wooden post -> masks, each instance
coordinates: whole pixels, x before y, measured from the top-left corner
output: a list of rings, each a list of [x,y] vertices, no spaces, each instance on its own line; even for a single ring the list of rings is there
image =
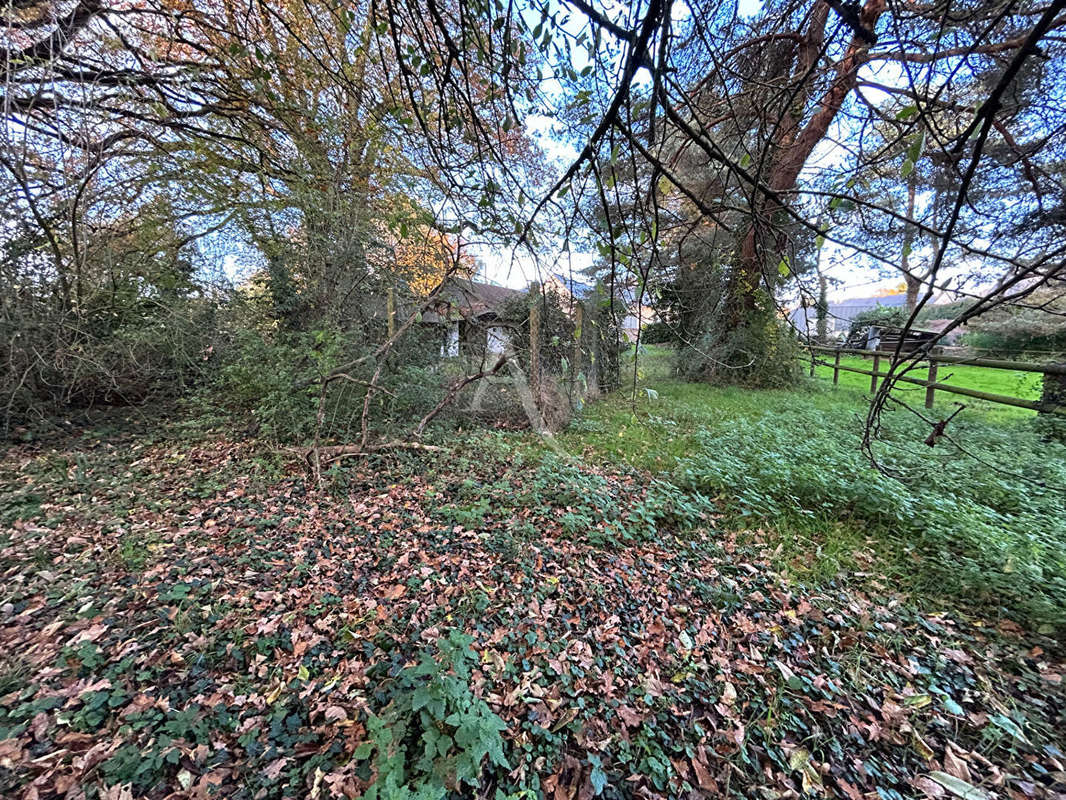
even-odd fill
[[[880,355],[874,354],[873,361],[872,372],[870,389],[871,393],[877,392],[878,374],[880,359]]]
[[[833,384],[838,385],[839,380],[840,364],[841,354],[839,349],[836,350],[834,362]]]
[[[396,330],[395,317],[395,292],[394,288],[390,286],[387,291],[387,325],[388,339],[391,341],[395,335]]]
[[[593,315],[589,321],[591,325],[590,372],[589,379],[592,386],[597,394],[604,392],[604,375],[601,364],[601,342],[603,311],[594,309]]]
[[[938,363],[934,360],[930,358],[927,378],[930,384],[937,382]],[[926,388],[925,401],[925,407],[929,409],[933,408],[934,401],[935,389],[931,384]]]
[[[540,339],[541,321],[541,300],[539,283],[534,282],[530,284],[529,294],[531,303],[529,317],[530,351],[529,382],[534,397],[537,396],[540,384],[540,357],[541,343]]]
[[[518,359],[511,356],[509,349],[507,365],[512,378],[512,382],[514,386],[529,420],[532,428],[535,432],[542,435],[549,433],[542,414],[535,401],[531,388],[518,363]]]
[[[815,351],[812,346],[810,350],[811,359],[809,371],[809,375],[812,379],[815,377],[816,357]]]
[[[1043,377],[1041,398],[1040,402],[1041,406],[1039,413],[1044,414],[1052,414],[1056,408],[1066,408],[1066,375],[1045,373]]]
[[[582,349],[581,348],[584,318],[584,308],[582,302],[578,299],[575,309],[575,328],[571,370],[572,374],[572,380],[576,381],[578,374],[580,370]]]

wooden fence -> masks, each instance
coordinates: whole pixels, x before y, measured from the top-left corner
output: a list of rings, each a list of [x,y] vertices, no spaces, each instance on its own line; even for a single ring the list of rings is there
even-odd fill
[[[1033,410],[1047,414],[1066,415],[1066,363],[1038,364],[997,359],[946,355],[933,353],[922,358],[928,365],[928,380],[899,375],[894,379],[905,383],[926,387],[925,408],[932,408],[936,390],[996,403]],[[974,389],[942,383],[937,380],[938,367],[943,364],[961,365],[995,369],[1039,373],[1043,375],[1043,390],[1041,399],[1037,401],[986,392]],[[879,369],[883,358],[891,365],[895,352],[838,348],[810,345],[812,378],[816,365],[833,367],[833,383],[838,384],[840,371],[871,375],[870,392],[876,391],[879,379],[889,374]],[[840,364],[841,355],[854,355],[872,358],[872,370],[867,370]],[[818,353],[833,355],[833,361],[818,358]]]

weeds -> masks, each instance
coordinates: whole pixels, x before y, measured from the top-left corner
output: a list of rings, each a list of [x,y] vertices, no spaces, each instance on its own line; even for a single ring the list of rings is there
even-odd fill
[[[478,658],[470,648],[472,638],[454,630],[437,641],[435,654],[425,653],[417,665],[403,670],[397,678],[391,700],[379,715],[371,715],[367,724],[369,739],[353,754],[356,761],[373,757],[373,771],[378,778],[364,796],[369,800],[443,799],[452,791],[479,784],[484,762],[496,768],[509,769],[501,733],[507,726],[481,699],[472,694],[469,683]]]

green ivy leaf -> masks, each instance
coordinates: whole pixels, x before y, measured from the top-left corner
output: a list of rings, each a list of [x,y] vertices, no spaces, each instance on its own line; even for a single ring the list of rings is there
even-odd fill
[[[595,796],[600,795],[606,787],[608,782],[608,777],[606,773],[603,769],[601,759],[597,755],[590,754],[588,758],[589,763],[592,767],[590,775],[590,782]]]

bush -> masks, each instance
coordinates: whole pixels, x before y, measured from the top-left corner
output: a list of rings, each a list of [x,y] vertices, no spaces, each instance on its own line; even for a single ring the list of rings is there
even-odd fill
[[[315,437],[321,378],[337,367],[369,354],[372,346],[363,332],[343,332],[334,327],[307,331],[283,332],[261,331],[237,325],[228,348],[219,355],[213,382],[206,389],[206,399],[238,417],[245,417],[257,434],[277,442],[306,442]],[[377,434],[418,419],[434,407],[442,395],[447,376],[441,374],[437,351],[424,340],[434,334],[416,330],[398,344],[385,365],[369,410],[369,421]],[[344,372],[351,378],[332,381],[327,390],[323,432],[326,438],[348,441],[359,432],[367,383],[372,379],[377,362],[370,359]]]
[[[162,194],[127,207],[132,200],[123,189],[120,214],[99,214],[97,184],[89,182],[78,208],[79,214],[66,219],[80,234],[76,251],[68,236],[60,236],[46,249],[42,232],[9,219],[0,251],[0,397],[6,411],[0,425],[3,429],[60,413],[103,405],[124,405],[175,397],[202,378],[207,356],[217,341],[218,297],[200,272],[199,252],[181,217]],[[115,202],[103,204],[115,210]]]
[[[694,347],[681,347],[678,353],[679,374],[686,379],[726,384],[737,384],[760,388],[780,388],[795,384],[800,378],[799,345],[782,322],[770,312],[755,312],[744,325],[725,332],[715,330],[701,336]]]
[[[657,321],[645,325],[641,333],[641,344],[672,344],[678,342],[679,338],[676,332],[665,322],[661,321]]]
[[[852,319],[849,331],[849,335],[871,326],[888,327],[900,327],[905,324],[909,316],[909,312],[904,307],[890,307],[878,305],[874,308],[859,313]]]
[[[101,405],[126,405],[175,397],[204,378],[208,357],[218,342],[217,307],[212,301],[200,298],[169,298],[167,302],[135,304],[121,309],[87,308],[74,312],[50,308],[38,298],[26,296],[23,304],[0,316],[0,356],[5,366],[0,372],[0,392],[7,412],[0,420],[0,430],[23,424],[33,419],[73,409],[83,409]]]
[[[1050,351],[1060,355],[1066,353],[1066,297],[1061,286],[1054,286],[1035,291],[1025,302],[1042,308],[1025,308],[1003,307],[977,317],[967,324],[968,332],[963,338],[963,343],[971,347],[988,351],[1006,357],[1024,356],[1028,350]],[[1042,353],[1041,358],[1047,359],[1047,353]]]
[[[299,382],[318,378],[331,363],[329,353],[316,346],[316,339],[323,336],[322,332],[267,337],[253,330],[238,329],[234,334],[231,344],[219,358],[215,381],[208,388],[209,398],[236,417],[245,417],[257,433],[272,441],[301,441],[313,436],[317,406],[317,386],[311,385],[301,390],[293,389]]]

